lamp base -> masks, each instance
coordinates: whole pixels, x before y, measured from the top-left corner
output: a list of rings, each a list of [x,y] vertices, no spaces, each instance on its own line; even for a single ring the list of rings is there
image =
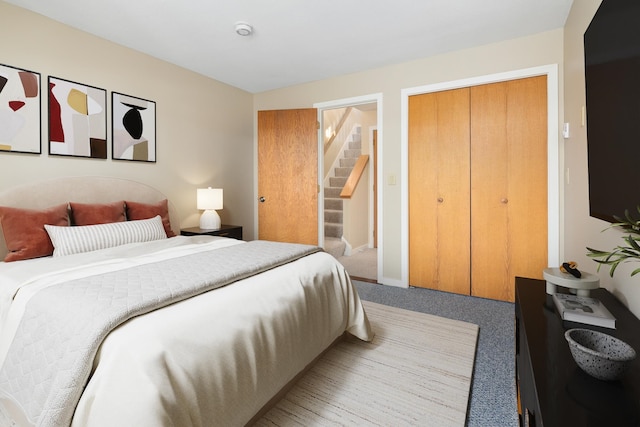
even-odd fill
[[[221,225],[221,220],[218,214],[215,210],[205,210],[202,214],[200,218],[200,223],[199,227],[202,229],[220,229]]]

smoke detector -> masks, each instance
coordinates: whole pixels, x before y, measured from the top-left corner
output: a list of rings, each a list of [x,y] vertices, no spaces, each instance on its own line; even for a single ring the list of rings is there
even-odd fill
[[[253,30],[252,26],[245,22],[237,22],[235,25],[235,30],[238,35],[243,36],[248,36],[252,35],[253,31]]]

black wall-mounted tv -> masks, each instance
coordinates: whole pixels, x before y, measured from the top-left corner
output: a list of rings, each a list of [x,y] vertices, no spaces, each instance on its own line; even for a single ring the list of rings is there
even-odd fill
[[[640,0],[603,0],[584,36],[586,95],[589,195],[590,215],[614,223],[614,216],[622,217],[626,209],[638,216],[636,209],[640,202]]]

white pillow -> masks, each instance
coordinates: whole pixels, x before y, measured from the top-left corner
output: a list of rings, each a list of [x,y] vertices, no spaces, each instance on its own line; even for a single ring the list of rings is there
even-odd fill
[[[98,250],[131,243],[153,241],[167,238],[161,217],[158,215],[150,219],[82,226],[72,226],[68,227],[60,226],[44,225],[54,247],[54,257]]]

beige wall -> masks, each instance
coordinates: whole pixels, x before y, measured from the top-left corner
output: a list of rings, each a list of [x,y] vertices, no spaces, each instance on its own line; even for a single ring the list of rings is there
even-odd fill
[[[220,212],[223,222],[244,226],[245,236],[253,236],[253,195],[251,191],[255,166],[253,160],[252,95],[243,91],[63,25],[42,16],[0,1],[0,37],[2,41],[0,63],[40,72],[42,85],[42,152],[40,156],[0,152],[0,191],[19,184],[63,176],[95,175],[120,177],[143,182],[160,190],[171,199],[180,213],[182,227],[197,225],[199,214],[195,202],[196,187],[209,186],[224,188],[224,209]],[[111,106],[111,90],[156,101],[157,139],[157,163],[149,163],[48,156],[47,103],[47,79],[49,75],[105,89]],[[109,106],[107,122],[109,154],[111,150],[111,118]]]
[[[381,283],[401,285],[402,271],[402,258],[401,222],[408,213],[403,211],[401,203],[401,128],[403,119],[401,115],[401,90],[408,88],[552,64],[559,64],[560,76],[562,76],[563,48],[563,29],[446,54],[382,68],[254,95],[254,110],[305,108],[318,103],[379,93],[383,93],[383,122],[379,123],[382,157],[379,164],[382,168],[383,179],[381,183],[383,228],[381,234],[383,259]],[[388,176],[396,177],[396,185],[389,185]],[[564,91],[560,81],[560,95]],[[560,118],[564,114],[560,107]]]
[[[620,233],[613,231],[600,233],[608,224],[588,216],[586,128],[580,126],[581,109],[585,104],[582,36],[601,0],[582,0],[574,3],[564,31],[558,30],[364,72],[254,95],[117,45],[0,1],[0,37],[3,41],[0,62],[40,72],[43,84],[50,75],[154,100],[157,104],[157,164],[47,156],[46,90],[43,94],[42,155],[0,153],[0,191],[18,184],[62,176],[102,175],[126,178],[149,184],[163,192],[176,204],[183,226],[196,225],[199,213],[195,207],[195,189],[206,184],[225,188],[225,207],[221,214],[223,221],[244,225],[245,237],[253,238],[255,230],[255,113],[261,109],[306,108],[317,103],[377,93],[383,93],[383,118],[381,139],[383,146],[382,175],[401,177],[400,163],[401,122],[400,93],[402,89],[556,63],[560,65],[560,94],[559,123],[570,122],[572,137],[561,143],[560,164],[569,177],[562,185],[564,220],[560,227],[564,237],[563,259],[577,261],[583,270],[595,272],[595,264],[585,256],[585,246],[609,248],[619,243]],[[386,179],[381,184],[383,203],[383,276],[393,282],[401,278],[400,224],[402,217],[400,185],[389,185]],[[601,281],[639,316],[640,312],[640,286],[627,276],[632,264],[620,268],[613,281],[604,269],[600,273]]]
[[[369,189],[369,176],[371,168],[371,161],[366,166],[351,198],[343,200],[343,228],[344,232],[343,236],[348,244],[346,255],[351,255],[354,251],[368,247],[369,243]]]
[[[339,108],[324,110],[322,115],[323,125],[325,132],[330,126],[335,134],[334,140],[324,153],[324,167],[322,176],[326,183],[329,177],[333,175],[333,169],[336,165],[336,163],[341,155],[346,143],[351,140],[351,134],[355,126],[359,124],[360,120],[361,111],[354,109],[347,116],[340,129],[336,130],[337,125],[343,117],[344,113],[346,112],[346,108]],[[328,140],[325,135],[325,145]]]
[[[569,180],[565,179],[565,259],[577,261],[580,269],[595,273],[598,266],[586,254],[586,246],[605,250],[609,250],[621,243],[622,234],[616,230],[603,231],[609,224],[603,221],[589,216],[587,145],[586,126],[582,126],[581,111],[585,104],[584,54],[583,45],[583,35],[602,0],[581,0],[574,2],[566,24],[564,37],[565,51],[565,121],[569,123],[572,130],[571,137],[565,141],[565,166]],[[601,285],[612,291],[636,316],[640,316],[640,277],[630,278],[631,270],[638,267],[636,263],[621,265],[618,269],[615,278],[611,279],[608,274],[608,268],[603,268],[599,273]]]

